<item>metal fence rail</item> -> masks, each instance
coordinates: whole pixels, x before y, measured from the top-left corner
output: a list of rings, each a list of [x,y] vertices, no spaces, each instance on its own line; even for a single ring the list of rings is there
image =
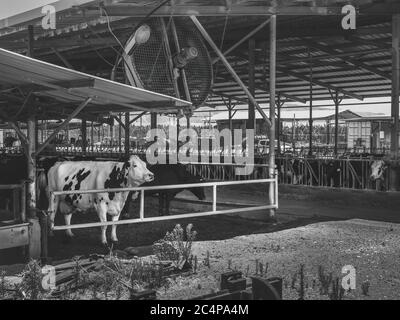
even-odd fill
[[[389,173],[392,167],[399,165],[394,161],[386,161],[387,167],[380,181],[374,181],[370,179],[372,171],[371,166],[375,159],[373,158],[361,158],[337,159],[331,158],[321,159],[301,157],[276,157],[276,167],[279,183],[283,184],[326,187],[333,187],[364,190],[377,190],[381,191],[390,190],[393,183]],[[254,170],[249,176],[243,176],[235,174],[235,168],[243,167],[243,165],[228,163],[198,163],[187,163],[190,173],[200,175],[206,179],[213,180],[244,181],[250,179],[263,179],[268,177],[268,164],[254,164]]]
[[[111,189],[93,190],[54,191],[50,193],[51,197],[51,204],[54,203],[55,197],[64,195],[83,194],[92,194],[99,193],[139,191],[140,193],[140,203],[139,218],[119,221],[101,222],[77,224],[68,226],[56,226],[52,229],[56,231],[70,229],[78,229],[105,226],[130,224],[144,222],[148,222],[170,220],[186,218],[207,216],[225,214],[263,210],[272,209],[278,209],[278,181],[276,176],[274,179],[269,179],[249,180],[237,182],[236,181],[218,182],[213,182],[190,184],[167,185],[148,187],[115,188]],[[213,192],[212,211],[191,213],[167,216],[149,217],[145,218],[144,205],[144,199],[145,191],[164,190],[187,188],[191,188],[193,187],[213,187]],[[217,210],[217,186],[224,186],[250,184],[259,184],[261,183],[267,183],[274,188],[274,202],[266,205],[244,207],[232,209],[221,210]],[[51,208],[51,210],[55,210],[57,208]]]

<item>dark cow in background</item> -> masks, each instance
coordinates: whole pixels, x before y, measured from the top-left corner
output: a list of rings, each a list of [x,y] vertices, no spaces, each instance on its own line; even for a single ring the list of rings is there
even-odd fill
[[[204,182],[204,179],[200,176],[191,174],[183,164],[157,164],[155,165],[149,166],[149,170],[154,174],[154,179],[152,182],[144,183],[142,187],[149,186],[173,185],[182,184],[191,184]],[[144,195],[151,195],[158,194],[159,198],[159,215],[169,215],[170,203],[176,196],[176,195],[185,190],[188,190],[196,196],[199,200],[203,200],[206,198],[204,190],[204,187],[197,187],[187,188],[184,187],[176,189],[168,189],[162,190],[146,191]]]
[[[325,160],[323,164],[323,168],[325,172],[325,178],[326,176],[325,184],[326,186],[331,187],[340,187],[340,180],[341,170],[342,172],[340,161],[331,159],[333,160]]]

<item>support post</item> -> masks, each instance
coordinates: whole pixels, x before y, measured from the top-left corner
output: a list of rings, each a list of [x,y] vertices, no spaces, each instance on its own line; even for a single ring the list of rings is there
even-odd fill
[[[272,15],[270,22],[270,65],[269,69],[270,73],[270,89],[269,87],[270,93],[270,139],[269,143],[270,147],[269,154],[269,178],[272,179],[275,177],[275,116],[276,94],[276,19],[276,15]],[[275,203],[275,189],[270,184],[269,189],[269,200],[270,204]],[[275,218],[275,209],[270,209],[269,214],[271,218]]]
[[[129,157],[130,151],[130,124],[129,122],[130,116],[129,112],[126,112],[125,115],[125,141],[124,145],[125,151],[125,156],[128,157]]]
[[[248,68],[249,84],[249,90],[252,95],[255,96],[255,39],[253,38],[249,40],[248,47],[248,56],[249,64]],[[256,129],[255,118],[256,120],[255,113],[255,107],[253,103],[249,100],[248,109],[248,119],[246,127],[248,129]]]
[[[276,124],[277,128],[277,151],[279,155],[281,152],[281,140],[280,142],[281,136],[281,108],[285,102],[281,101],[281,96],[279,92],[277,96],[277,101],[276,105],[277,109],[277,120]]]
[[[87,123],[86,119],[82,119],[81,122],[81,126],[82,144],[82,154],[85,155],[87,151]]]
[[[313,135],[312,136],[313,126],[313,116],[312,112],[313,104],[313,72],[312,59],[312,55],[309,47],[308,51],[310,67],[310,92],[309,119],[309,156],[312,156],[312,149],[313,145],[312,141]]]
[[[28,175],[27,192],[28,222],[30,223],[29,234],[29,257],[33,259],[39,259],[41,255],[41,230],[39,221],[36,214],[36,159],[35,155],[36,143],[36,119],[33,113],[29,116],[27,123],[27,135],[28,141],[27,152],[28,150],[27,159],[27,167]]]
[[[330,120],[327,120],[327,124],[326,122],[327,128],[327,134],[326,138],[327,142],[327,146],[329,146],[330,142]]]
[[[121,142],[122,136],[122,128],[121,124],[122,122],[122,118],[121,113],[119,113],[118,118],[119,119],[118,124],[118,142],[119,152],[121,152],[122,146]]]
[[[391,137],[391,155],[392,159],[398,159],[399,145],[399,138],[398,134],[399,130],[399,110],[400,78],[400,51],[399,47],[400,43],[400,14],[395,14],[392,18],[392,86],[391,109],[392,124]]]
[[[334,154],[337,155],[338,153],[338,144],[339,126],[339,120],[338,122],[339,114],[339,106],[340,104],[338,96],[338,92],[336,90],[335,95],[334,101],[335,105],[335,123],[334,142]]]
[[[33,25],[29,25],[28,28],[28,41],[27,56],[33,58],[34,58],[34,29]]]
[[[156,129],[157,127],[157,113],[151,113],[151,129]]]
[[[91,122],[91,128],[90,132],[91,136],[90,141],[91,139],[91,152],[94,152],[94,124],[92,120]]]

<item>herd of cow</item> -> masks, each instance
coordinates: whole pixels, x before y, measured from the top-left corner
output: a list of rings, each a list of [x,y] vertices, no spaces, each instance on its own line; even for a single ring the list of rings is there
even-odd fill
[[[137,156],[132,156],[128,159],[121,159],[121,161],[98,161],[94,159],[79,157],[69,160],[58,157],[44,157],[37,160],[37,165],[40,170],[37,183],[37,208],[48,211],[50,219],[50,231],[54,226],[55,215],[57,211],[63,214],[66,226],[70,226],[72,214],[78,212],[83,212],[90,209],[95,209],[101,222],[107,221],[107,215],[111,217],[111,221],[118,221],[124,208],[129,203],[128,199],[137,199],[137,192],[133,192],[129,197],[129,192],[82,194],[65,195],[54,198],[54,204],[50,200],[50,191],[93,190],[146,186],[151,186],[200,183],[204,180],[199,176],[192,175],[182,164],[160,164],[149,166]],[[0,163],[0,184],[16,184],[27,179],[26,156],[15,156],[3,159]],[[169,214],[170,203],[176,195],[186,188],[170,189],[146,192],[146,195],[159,194],[159,214]],[[187,188],[200,200],[205,200],[205,192],[203,187]],[[3,190],[0,196],[3,206],[9,206],[11,193]],[[103,244],[107,244],[106,233],[107,227],[102,227],[101,240]],[[116,226],[112,225],[111,241],[117,243]],[[69,238],[73,236],[71,230],[67,228],[66,233]]]
[[[334,159],[293,158],[278,158],[276,161],[277,170],[279,174],[279,181],[282,183],[314,186],[337,187],[343,187],[357,189],[371,189],[384,190],[384,183],[387,176],[389,162],[383,159],[377,160],[362,159],[358,158]]]

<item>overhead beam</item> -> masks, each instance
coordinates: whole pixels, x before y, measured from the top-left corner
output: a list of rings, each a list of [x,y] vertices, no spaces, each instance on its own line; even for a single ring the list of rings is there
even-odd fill
[[[243,43],[249,39],[262,29],[269,23],[270,19],[267,19],[249,33],[244,37],[242,38],[228,49],[223,53],[225,56],[235,49]],[[213,58],[212,64],[214,64],[218,62],[219,61],[219,57],[218,57],[214,59]]]
[[[349,56],[345,57],[340,57],[334,56],[338,58],[339,58],[345,62],[350,63],[356,67],[365,70],[374,74],[382,77],[388,80],[392,79],[390,75],[388,73],[381,71],[378,69],[372,66],[370,66],[362,62],[357,59],[351,58]],[[339,53],[339,54],[342,52],[338,52],[337,49],[323,45],[320,44],[314,41],[306,40],[305,41],[309,46],[326,53],[332,56]]]
[[[281,96],[286,98],[287,99],[301,103],[305,104],[307,102],[306,100],[289,94],[282,92],[280,92]],[[255,88],[257,90],[258,90],[268,93],[267,88],[269,87],[269,83],[265,78],[264,81],[264,85],[266,86],[261,86],[257,84],[257,79],[256,77]],[[226,75],[219,73],[217,77],[223,78],[225,80],[231,82],[232,80],[231,78]],[[248,85],[248,83],[242,80],[244,84]],[[238,101],[241,101],[239,100],[232,97],[234,99]],[[244,77],[240,76],[241,79],[244,79],[242,78]],[[244,102],[247,103],[248,103],[248,101]]]
[[[80,104],[68,117],[61,125],[54,130],[54,131],[42,145],[37,149],[36,154],[37,155],[41,153],[49,144],[56,136],[59,132],[65,128],[73,118],[77,116],[80,112],[82,110],[92,101],[92,98],[88,98]]]
[[[55,54],[63,63],[66,67],[73,70],[74,68],[64,56],[54,47],[51,48],[52,50]]]
[[[341,7],[297,6],[274,6],[248,5],[232,4],[228,6],[214,5],[178,5],[176,0],[174,6],[166,5],[160,8],[151,15],[154,17],[187,16],[224,16],[265,16],[274,14],[277,15],[342,15],[341,11]],[[156,6],[139,6],[136,4],[122,3],[124,4],[105,5],[104,8],[109,16],[140,17],[147,16]]]
[[[303,80],[325,88],[329,90],[336,91],[340,92],[346,96],[362,101],[364,99],[363,97],[359,95],[340,88],[335,86],[331,85],[328,83],[318,80],[314,78],[312,80],[309,76],[290,70],[290,69],[279,66],[277,66],[277,71],[284,74]]]
[[[141,113],[135,117],[131,120],[129,122],[130,126],[132,124],[143,116],[148,112],[145,111]]]

